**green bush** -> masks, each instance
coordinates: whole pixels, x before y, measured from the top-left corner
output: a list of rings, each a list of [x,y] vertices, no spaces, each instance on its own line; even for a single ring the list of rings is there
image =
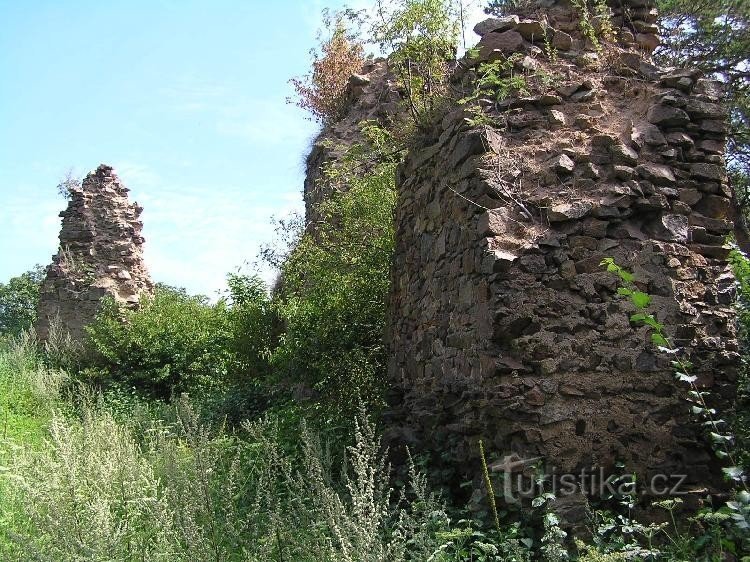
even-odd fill
[[[133,387],[155,398],[166,399],[183,392],[207,393],[220,391],[231,385],[245,382],[250,378],[265,375],[273,337],[273,313],[265,287],[260,279],[232,274],[229,279],[230,289],[228,297],[212,304],[204,297],[188,295],[185,291],[163,286],[157,287],[154,297],[145,297],[136,311],[121,307],[111,300],[105,303],[98,317],[87,329],[93,360],[86,369],[87,374],[103,381]]]
[[[737,309],[743,357],[738,391],[737,412],[735,423],[736,432],[738,439],[738,449],[742,463],[746,469],[750,469],[750,374],[748,370],[748,343],[750,343],[750,261],[744,254],[735,250],[730,257],[733,270],[738,283]]]
[[[447,92],[450,63],[456,56],[460,28],[459,17],[454,2],[447,0],[377,0],[376,5],[378,17],[374,18],[371,31],[374,42],[378,43],[383,51],[390,53],[389,58],[390,68],[398,78],[399,84],[404,90],[407,106],[415,125],[426,125],[437,101]]]
[[[271,299],[264,281],[258,277],[234,273],[227,276],[228,289],[227,299],[232,337],[229,350],[235,357],[234,371],[242,383],[249,378],[257,378],[268,374],[271,355],[277,345],[281,327],[274,304]]]
[[[131,310],[118,306],[112,299],[104,303],[100,315],[87,329],[90,345],[95,354],[95,361],[88,373],[138,389],[156,398],[168,399],[172,394],[210,388],[225,382],[235,361],[230,349],[233,338],[231,318],[226,302],[211,304],[203,297],[188,296],[185,292],[161,286],[157,288],[153,297],[144,297],[138,310]]]
[[[274,364],[283,376],[318,393],[343,416],[350,417],[362,399],[373,408],[379,404],[385,383],[385,357],[384,336],[390,265],[394,242],[393,211],[395,203],[395,160],[381,157],[388,152],[389,138],[381,128],[366,126],[365,131],[373,148],[371,152],[359,145],[351,148],[343,160],[325,170],[325,178],[335,194],[318,207],[323,219],[304,235],[281,268],[283,282],[278,307],[286,328],[274,357]]]

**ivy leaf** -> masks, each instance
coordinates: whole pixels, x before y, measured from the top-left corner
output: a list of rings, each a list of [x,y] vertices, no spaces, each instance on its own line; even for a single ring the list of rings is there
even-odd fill
[[[644,324],[645,324],[657,331],[661,331],[664,326],[656,320],[654,316],[648,313],[643,320]]]
[[[639,291],[634,291],[631,295],[631,299],[635,306],[640,309],[643,309],[649,306],[651,302],[651,296],[646,293]]]
[[[641,322],[645,321],[646,317],[646,314],[641,313],[637,313],[630,316],[630,321],[633,322]]]
[[[693,383],[697,380],[697,376],[693,375],[689,375],[685,373],[679,372],[676,375],[677,379],[683,382],[692,383]]]
[[[669,343],[663,335],[659,333],[652,333],[651,336],[652,343],[658,346],[669,347],[670,347]]]
[[[619,287],[617,290],[617,294],[621,295],[622,296],[630,296],[632,295],[633,291],[627,288],[623,287]]]
[[[729,467],[721,468],[724,474],[733,480],[737,481],[741,481],[744,473],[741,467],[734,466],[733,467]]]
[[[634,275],[627,271],[620,268],[618,268],[617,272],[622,280],[628,283],[633,283],[635,279]]]

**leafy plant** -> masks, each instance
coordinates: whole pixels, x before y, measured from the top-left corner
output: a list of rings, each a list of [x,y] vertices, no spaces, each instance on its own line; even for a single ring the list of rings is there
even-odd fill
[[[731,518],[736,522],[736,526],[743,535],[747,535],[750,528],[750,494],[747,489],[745,473],[737,461],[731,447],[734,442],[734,437],[729,430],[728,422],[717,417],[717,411],[707,405],[707,400],[710,395],[709,391],[701,390],[696,384],[697,376],[691,374],[692,365],[687,359],[677,356],[680,350],[671,344],[664,331],[664,325],[656,320],[653,314],[645,312],[651,302],[651,296],[636,289],[634,276],[615,262],[613,258],[605,258],[601,263],[608,271],[617,275],[622,283],[618,290],[618,294],[628,297],[639,312],[631,315],[630,320],[647,326],[651,332],[651,339],[660,351],[676,358],[672,362],[676,379],[689,387],[688,400],[691,405],[691,411],[701,424],[711,443],[717,457],[729,461],[730,465],[722,469],[726,477],[738,487],[738,501],[731,504],[732,513]],[[673,503],[668,505],[671,510],[675,507]]]
[[[80,178],[74,175],[72,168],[66,172],[65,177],[57,184],[56,188],[59,195],[65,199],[70,199],[72,192],[80,187],[82,182]]]
[[[361,399],[374,408],[381,403],[385,380],[385,350],[383,340],[390,267],[394,236],[392,215],[395,202],[395,172],[400,153],[385,130],[371,124],[365,124],[363,130],[367,143],[350,147],[343,158],[327,167],[321,180],[327,182],[332,195],[317,208],[323,219],[302,238],[282,267],[282,286],[278,299],[278,309],[286,328],[272,360],[281,375],[323,397],[323,402],[334,406],[337,416],[352,416]]]
[[[167,399],[173,394],[209,388],[225,383],[231,370],[236,364],[236,358],[231,351],[234,340],[232,321],[225,301],[210,305],[205,298],[190,296],[183,292],[160,286],[152,297],[146,295],[137,310],[120,307],[111,299],[104,302],[99,316],[87,329],[90,345],[95,355],[89,374],[102,378],[105,383],[110,379],[128,386],[132,386],[156,398]]]
[[[418,126],[424,125],[439,100],[446,90],[450,63],[455,57],[460,26],[457,15],[451,2],[447,0],[378,0],[376,5],[377,17],[372,28],[372,36],[382,49],[390,53],[389,62],[404,91],[407,104],[414,123]]]
[[[514,66],[518,59],[516,55],[507,58],[503,58],[488,62],[481,63],[478,68],[474,91],[470,96],[459,101],[459,103],[466,103],[483,96],[498,102],[506,99],[511,95],[529,95],[529,90],[525,75],[514,73]]]

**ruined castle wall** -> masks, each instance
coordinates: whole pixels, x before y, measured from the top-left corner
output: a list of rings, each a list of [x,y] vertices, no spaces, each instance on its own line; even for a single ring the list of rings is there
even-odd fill
[[[142,223],[139,218],[143,208],[128,201],[128,190],[109,166],[100,165],[95,171],[87,175],[80,187],[71,190],[67,209],[61,213],[62,221],[59,250],[48,269],[41,290],[38,312],[37,335],[43,340],[48,339],[51,323],[56,321],[77,340],[82,340],[85,335],[83,328],[93,320],[99,309],[102,298],[109,296],[121,303],[136,307],[142,294],[151,292],[153,287],[143,259]]]
[[[445,115],[422,147],[412,150],[399,172],[389,337],[392,380],[398,391],[393,401],[391,437],[442,462],[441,478],[456,485],[478,468],[478,439],[482,438],[492,454],[543,458],[547,464],[569,472],[593,465],[612,468],[618,460],[645,478],[657,473],[688,475],[686,487],[722,486],[720,469],[690,412],[684,386],[675,380],[666,355],[655,351],[646,328],[631,324],[632,304],[616,294],[617,280],[598,265],[609,256],[634,273],[639,287],[653,296],[653,310],[675,344],[688,350],[701,386],[710,390],[722,412],[731,407],[738,354],[731,309],[734,281],[726,262],[729,196],[723,157],[726,127],[716,84],[692,71],[659,69],[647,57],[656,40],[653,8],[642,1],[624,3],[631,17],[613,19],[618,39],[597,52],[578,30],[578,19],[567,6],[557,4],[534,19],[503,18],[481,24],[480,60],[491,60],[516,54],[515,74],[526,76],[532,92],[484,102],[486,119],[482,122],[460,107]],[[471,89],[476,60],[466,61],[455,79]],[[554,61],[544,51],[542,28],[556,47]]]

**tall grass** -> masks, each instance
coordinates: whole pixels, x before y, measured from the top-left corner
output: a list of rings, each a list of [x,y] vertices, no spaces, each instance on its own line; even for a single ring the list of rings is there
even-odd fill
[[[36,350],[36,346],[33,335],[25,334],[20,337],[0,342],[0,440],[6,441],[12,439],[26,443],[40,444],[44,429],[54,410],[63,406],[62,392],[69,378],[65,372],[44,366]]]
[[[10,429],[0,445],[0,498],[3,510],[0,520],[0,560],[7,561],[267,561],[354,561],[427,560],[439,547],[438,532],[449,527],[443,505],[429,492],[424,478],[413,469],[410,485],[397,492],[389,486],[389,471],[373,424],[363,415],[356,421],[354,441],[347,450],[345,464],[323,444],[319,435],[302,425],[298,451],[282,446],[278,423],[272,419],[246,424],[237,435],[202,424],[186,399],[178,402],[169,415],[156,417],[137,415],[127,419],[108,408],[108,403],[78,387],[76,397],[62,391],[68,379],[64,373],[44,367],[29,340],[21,340],[0,349],[0,381]]]

